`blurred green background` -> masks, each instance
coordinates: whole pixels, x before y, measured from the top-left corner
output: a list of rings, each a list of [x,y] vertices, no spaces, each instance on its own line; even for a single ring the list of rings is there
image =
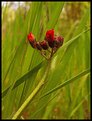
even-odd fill
[[[56,91],[45,97],[40,100],[41,96],[47,93],[52,89],[64,82],[70,79],[80,73],[90,68],[90,2],[5,2],[7,3],[2,2],[2,61],[2,91],[5,95],[2,99],[2,119],[11,119],[12,117],[21,105],[36,86],[44,73],[46,64],[46,60],[35,50],[31,47],[27,40],[27,36],[31,31],[35,36],[38,42],[39,41],[43,40],[45,33],[48,29],[55,29],[55,34],[64,36],[64,47],[61,47],[53,58],[52,61],[52,66],[50,71],[50,75],[48,77],[48,82],[40,91],[32,101],[25,109],[21,115],[20,115],[19,119],[90,119],[90,75],[89,73],[81,78],[79,78],[72,83]],[[45,64],[39,65],[43,60]],[[13,91],[14,84],[16,88]]]

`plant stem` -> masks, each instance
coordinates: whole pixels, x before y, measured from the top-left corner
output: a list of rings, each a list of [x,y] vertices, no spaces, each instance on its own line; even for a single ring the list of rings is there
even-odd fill
[[[41,55],[47,60],[49,59],[41,52]]]
[[[50,58],[51,58],[53,54],[53,47],[51,53]]]
[[[43,86],[49,71],[51,61],[52,60],[48,61],[48,64],[44,75],[42,79],[37,86],[29,96],[25,101],[14,115],[12,119],[17,119],[17,118],[25,108],[33,98],[41,88]]]

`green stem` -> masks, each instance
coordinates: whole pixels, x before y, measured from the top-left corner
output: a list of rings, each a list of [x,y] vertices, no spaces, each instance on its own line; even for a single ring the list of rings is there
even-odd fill
[[[14,115],[12,119],[17,119],[17,118],[25,108],[33,98],[41,88],[44,84],[45,82],[45,80],[48,74],[50,66],[51,61],[48,61],[48,64],[44,75],[42,79],[37,86],[29,96],[25,101]]]

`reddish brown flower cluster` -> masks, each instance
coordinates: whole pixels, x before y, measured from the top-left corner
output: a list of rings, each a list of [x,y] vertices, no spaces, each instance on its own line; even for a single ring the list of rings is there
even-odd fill
[[[53,30],[48,30],[46,33],[46,37],[45,38],[51,48],[55,48],[54,47],[58,48],[63,44],[64,38],[60,36],[55,36],[54,34],[54,30],[52,29]]]
[[[28,39],[32,47],[36,49],[41,51],[42,53],[42,50],[49,50],[51,48],[53,53],[51,53],[52,56],[54,52],[55,53],[57,49],[61,46],[62,46],[64,39],[62,36],[58,36],[54,35],[54,29],[50,30],[49,29],[46,33],[45,38],[42,42],[36,42],[36,40],[33,34],[32,33],[28,34]]]

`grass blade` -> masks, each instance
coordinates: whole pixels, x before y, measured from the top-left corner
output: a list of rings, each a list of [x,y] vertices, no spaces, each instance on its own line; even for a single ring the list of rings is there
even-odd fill
[[[15,82],[14,86],[13,87],[14,90],[16,88],[25,81],[27,81],[27,80],[30,76],[33,77],[31,76],[41,68],[42,62],[39,64],[30,71],[28,72]],[[6,90],[2,92],[2,97],[4,97],[7,93],[9,89],[11,86],[9,86]]]
[[[88,69],[84,71],[72,78],[67,81],[66,81],[53,89],[48,92],[42,96],[40,97],[42,98],[48,95],[61,88],[71,83],[77,79],[78,79],[87,74],[90,72],[90,69]]]

